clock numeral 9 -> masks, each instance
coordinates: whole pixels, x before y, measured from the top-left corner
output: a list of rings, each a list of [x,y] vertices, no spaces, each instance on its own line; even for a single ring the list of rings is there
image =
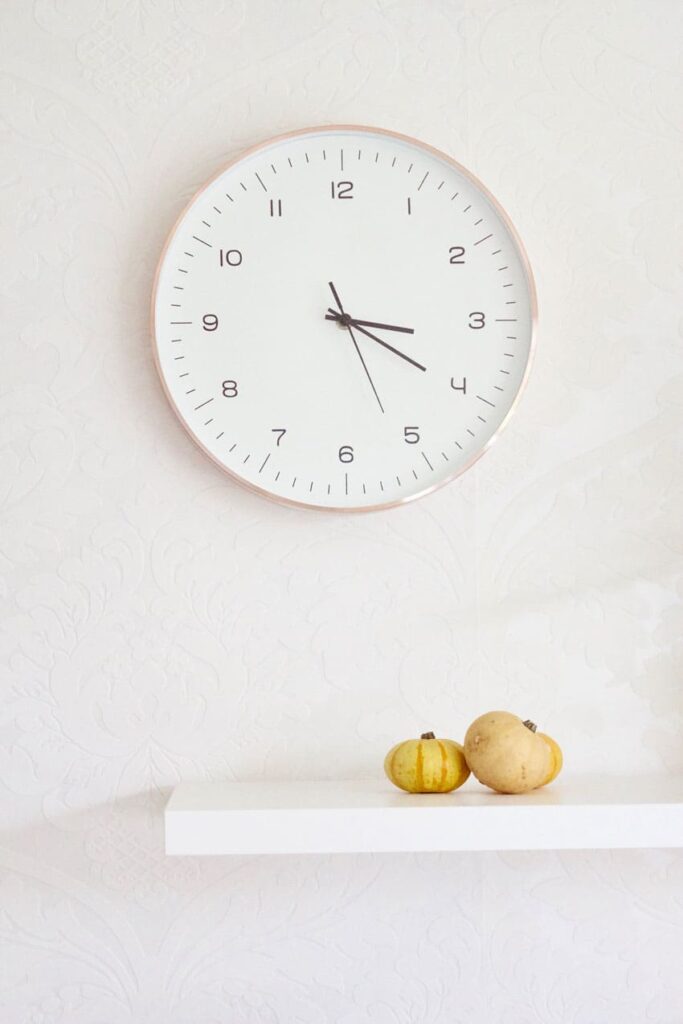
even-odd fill
[[[226,380],[222,382],[222,393],[224,397],[232,398],[238,396],[238,389],[237,382],[233,380]]]
[[[469,327],[472,329],[482,329],[485,325],[485,314],[482,312],[471,312],[469,315]]]
[[[339,461],[346,464],[350,463],[354,461],[354,448],[348,445],[345,445],[340,447],[338,454]]]
[[[218,326],[218,317],[214,314],[205,314],[202,319],[203,330],[208,332],[212,332],[216,330]]]
[[[239,266],[242,262],[243,258],[241,251],[236,249],[225,250],[221,249],[219,251],[219,256],[220,266],[227,265],[233,267]]]
[[[353,183],[349,181],[343,181],[337,182],[331,181],[331,197],[334,199],[353,199]]]
[[[420,441],[419,427],[412,426],[406,426],[404,429],[404,439],[407,444],[416,444]]]
[[[464,264],[465,260],[462,258],[465,253],[465,248],[461,246],[454,246],[449,248],[450,257],[449,262],[451,264]]]
[[[462,377],[462,386],[456,385],[454,377],[451,377],[450,385],[453,390],[460,391],[464,394],[466,394],[467,386],[466,377]]]

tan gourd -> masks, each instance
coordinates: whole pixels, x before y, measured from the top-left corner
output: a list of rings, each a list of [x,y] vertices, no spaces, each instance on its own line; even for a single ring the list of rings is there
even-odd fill
[[[385,758],[384,769],[387,776],[398,788],[410,793],[445,793],[456,789],[464,783],[470,774],[461,744],[447,739],[436,739],[433,732],[423,733],[420,739],[403,741],[392,748]]]
[[[557,777],[562,767],[562,754],[559,746],[554,740],[542,733],[538,733],[534,723],[504,711],[494,711],[481,716],[472,723],[467,732],[464,743],[465,756],[469,767],[479,782],[501,793],[524,793],[547,784]]]

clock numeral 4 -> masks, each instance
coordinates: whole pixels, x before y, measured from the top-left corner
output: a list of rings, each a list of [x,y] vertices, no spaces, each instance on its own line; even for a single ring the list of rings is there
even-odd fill
[[[346,464],[350,463],[354,461],[354,451],[353,446],[345,445],[340,447],[338,454],[339,461]]]
[[[272,428],[271,432],[278,435],[276,442],[276,447],[279,447],[282,440],[287,431],[286,432],[286,428]]]
[[[282,217],[282,199],[269,199],[269,211],[271,217]]]
[[[485,314],[482,312],[471,312],[469,315],[469,327],[472,329],[482,329],[485,325]]]
[[[226,266],[235,267],[241,265],[243,258],[241,251],[237,249],[231,249],[227,250],[219,249],[219,258],[220,266]]]
[[[222,382],[222,396],[229,398],[235,398],[238,394],[238,386],[236,380],[226,380]]]
[[[419,427],[413,426],[406,426],[404,429],[404,439],[407,444],[416,444],[420,441]]]
[[[465,262],[464,258],[465,248],[461,246],[453,246],[449,248],[449,264],[464,264]]]
[[[462,377],[462,385],[457,385],[455,382],[457,378],[451,377],[450,383],[451,389],[462,392],[465,395],[467,391],[467,384],[466,377]]]
[[[334,199],[354,199],[353,190],[354,184],[350,181],[341,181],[337,182],[331,181],[331,197]]]
[[[202,319],[203,330],[208,332],[212,332],[216,330],[218,326],[218,317],[214,314],[205,314]]]

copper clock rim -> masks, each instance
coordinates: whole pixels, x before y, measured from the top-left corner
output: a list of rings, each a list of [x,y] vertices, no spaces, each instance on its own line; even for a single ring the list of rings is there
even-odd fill
[[[448,154],[412,136],[388,129],[352,124],[327,124],[293,130],[273,136],[243,150],[224,165],[197,189],[178,215],[167,235],[156,266],[151,297],[150,328],[154,363],[165,395],[176,417],[190,438],[217,467],[240,486],[281,506],[319,512],[342,513],[367,513],[384,511],[414,502],[452,483],[475,465],[497,440],[513,415],[526,388],[534,359],[537,340],[538,314],[537,292],[533,273],[526,249],[514,224],[503,206],[477,176]],[[387,502],[365,506],[344,506],[318,505],[278,495],[246,480],[219,460],[193,431],[170,391],[161,366],[156,318],[156,301],[161,271],[169,248],[183,220],[196,201],[221,177],[234,166],[255,153],[297,137],[327,132],[355,132],[386,136],[421,149],[449,165],[473,184],[485,197],[504,224],[517,248],[528,289],[530,312],[530,333],[528,357],[520,384],[508,411],[487,441],[475,455],[455,471],[441,480],[415,493]]]

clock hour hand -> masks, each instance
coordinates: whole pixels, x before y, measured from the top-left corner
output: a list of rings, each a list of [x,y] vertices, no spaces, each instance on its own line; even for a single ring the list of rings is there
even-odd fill
[[[355,320],[348,315],[342,312],[339,316],[326,316],[327,319],[336,320],[340,325],[345,326],[350,330],[351,326],[361,333],[365,335],[425,373],[427,368],[401,351],[375,335],[362,326],[362,321]]]
[[[383,414],[385,412],[384,408],[362,354],[359,347],[352,329],[348,323],[344,323],[348,331],[356,351],[380,408]],[[342,316],[346,321],[346,314],[344,314],[342,305],[336,290],[332,282],[329,282],[329,286],[335,299],[340,311],[339,317],[334,319],[342,320]]]
[[[363,320],[355,318],[351,318],[351,325],[358,326],[370,327],[409,334],[414,334],[414,329],[410,328],[382,323]],[[328,307],[328,312],[324,319],[333,320],[340,320],[340,314],[336,311]]]

